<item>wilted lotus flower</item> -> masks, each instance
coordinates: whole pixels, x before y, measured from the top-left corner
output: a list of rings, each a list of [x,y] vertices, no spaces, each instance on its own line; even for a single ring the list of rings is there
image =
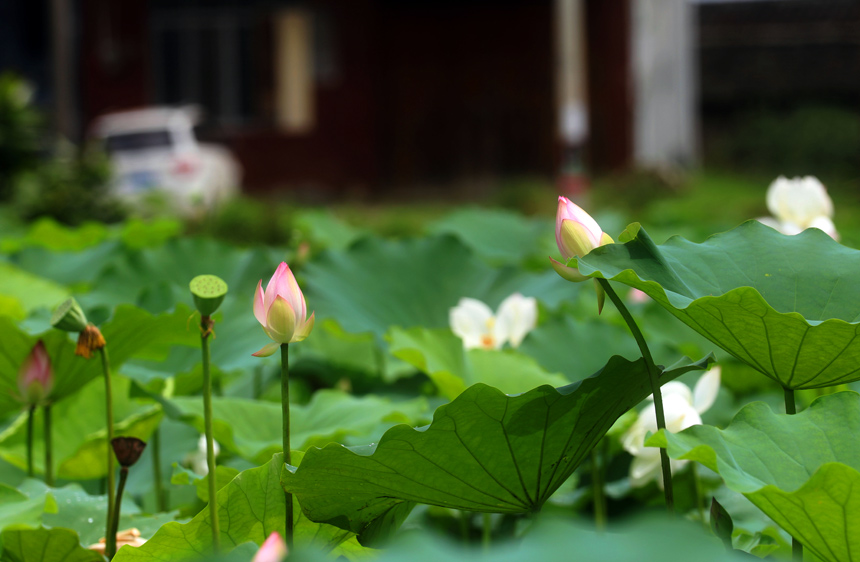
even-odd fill
[[[135,528],[131,528],[116,533],[116,543],[117,549],[127,545],[129,546],[138,547],[142,545],[146,542],[146,539],[141,538],[141,534],[139,530]],[[106,548],[106,542],[105,538],[101,538],[98,543],[86,547],[90,550],[92,550],[104,555]]]
[[[466,349],[478,348],[491,349],[500,349],[508,341],[512,347],[518,347],[527,333],[537,325],[537,301],[532,297],[525,297],[518,293],[513,293],[500,304],[496,317],[486,304],[478,300],[470,298],[462,298],[456,307],[450,309],[449,320],[452,331],[463,340],[463,344]]]
[[[780,175],[769,187],[767,193],[767,206],[775,218],[769,217],[757,218],[758,221],[788,235],[795,235],[808,228],[818,228],[833,238],[838,240],[839,236],[832,221],[834,211],[832,202],[823,184],[814,176],[796,177],[790,180]]]
[[[272,532],[264,542],[251,562],[280,562],[287,557],[288,551],[286,544],[277,532]]]
[[[18,382],[19,396],[17,397],[21,402],[31,406],[44,404],[53,389],[54,380],[49,357],[43,342],[39,340],[25,359],[19,371]]]
[[[667,431],[675,433],[702,422],[700,415],[709,409],[716,399],[719,389],[721,372],[720,367],[714,367],[702,375],[691,393],[687,385],[678,381],[669,382],[661,387]],[[640,487],[655,478],[662,489],[660,449],[653,447],[645,447],[644,443],[648,434],[657,433],[656,413],[653,402],[640,413],[638,418],[622,438],[622,445],[634,458],[630,468],[630,483],[632,487]],[[680,469],[689,461],[670,459],[672,473]]]
[[[307,317],[307,309],[304,297],[288,265],[282,261],[263,292],[262,281],[259,282],[254,300],[254,312],[255,316],[273,342],[252,355],[260,357],[272,355],[281,344],[301,341],[308,336],[314,326],[314,313]]]

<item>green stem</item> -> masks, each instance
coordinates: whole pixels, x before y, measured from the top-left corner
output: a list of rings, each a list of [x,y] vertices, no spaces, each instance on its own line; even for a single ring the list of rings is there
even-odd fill
[[[796,539],[792,536],[792,558],[793,562],[803,562],[803,547],[801,543]]]
[[[113,539],[106,541],[105,555],[110,561],[116,553],[116,537],[118,531],[121,507],[121,502],[128,474],[128,467],[121,467],[117,493],[113,510],[114,515],[109,532],[109,536]]]
[[[595,522],[596,529],[599,531],[604,531],[606,527],[606,518],[603,485],[601,471],[602,467],[599,461],[597,447],[593,447],[591,451],[593,502]]]
[[[280,345],[281,353],[281,392],[282,412],[283,444],[284,462],[291,465],[290,426],[290,407],[289,384],[288,349],[288,343],[284,343]],[[290,550],[293,546],[293,507],[292,494],[285,491],[285,542]]]
[[[112,522],[114,517],[115,489],[114,458],[114,453],[112,449],[112,443],[114,436],[114,426],[112,402],[111,377],[109,359],[106,346],[99,349],[105,383],[106,405],[107,445],[106,447],[107,461],[107,484],[108,504],[106,528],[106,549],[112,545],[115,552],[116,535],[111,535]]]
[[[204,419],[208,476],[209,506],[213,545],[213,551],[217,554],[220,550],[220,523],[218,515],[217,492],[217,485],[212,418],[212,380],[210,368],[210,362],[209,335],[213,326],[213,322],[209,316],[201,316],[201,333],[202,363],[203,371],[203,389]]]
[[[650,381],[654,404],[658,429],[665,429],[666,425],[658,371],[644,337],[629,311],[606,279],[597,279],[627,324],[639,348],[646,365]],[[666,505],[669,512],[674,514],[674,501],[671,470],[668,455],[666,449],[660,447],[660,455]]]
[[[45,469],[45,476],[44,480],[45,484],[52,487],[54,485],[53,476],[52,445],[52,433],[51,410],[51,404],[46,404],[43,408],[44,437]]]
[[[492,526],[492,514],[488,512],[483,512],[482,546],[485,552],[489,550],[491,544]]]
[[[796,403],[794,390],[784,387],[784,397],[786,414],[792,415],[796,414]],[[803,558],[803,546],[796,538],[792,537],[792,553],[794,562],[802,562]]]
[[[790,414],[791,415],[796,414],[796,408],[795,393],[793,389],[785,388],[784,386],[784,397],[786,414]]]
[[[696,501],[697,510],[701,521],[706,530],[709,530],[709,526],[705,516],[704,500],[702,494],[702,488],[699,473],[696,462],[695,461],[691,463],[692,478],[693,476],[694,493]]]
[[[152,452],[154,485],[156,498],[156,507],[158,512],[163,512],[167,511],[164,489],[162,479],[160,452],[160,426],[154,430],[150,442],[149,447]]]
[[[34,432],[34,417],[36,406],[33,405],[28,408],[27,429],[27,471],[28,477],[33,478],[34,476],[33,450]]]

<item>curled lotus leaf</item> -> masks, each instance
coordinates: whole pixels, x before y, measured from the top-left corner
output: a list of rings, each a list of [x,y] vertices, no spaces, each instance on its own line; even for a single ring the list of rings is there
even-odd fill
[[[749,221],[732,230],[714,236],[700,244],[675,236],[662,245],[655,244],[642,227],[634,222],[620,237],[621,243],[600,247],[578,260],[579,271],[586,275],[614,280],[642,290],[679,319],[735,357],[789,389],[819,388],[860,380],[860,293],[856,289],[856,280],[860,272],[860,251],[842,246],[817,229],[809,229],[795,236],[786,236],[755,221]]]

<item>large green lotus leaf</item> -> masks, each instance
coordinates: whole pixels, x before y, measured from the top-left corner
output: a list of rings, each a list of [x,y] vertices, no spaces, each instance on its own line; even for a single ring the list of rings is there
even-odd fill
[[[274,531],[284,534],[285,505],[283,490],[280,483],[280,472],[283,465],[283,454],[275,454],[265,465],[241,472],[226,486],[217,492],[222,549],[228,550],[248,541],[260,544]],[[145,544],[138,548],[122,547],[113,562],[161,561],[178,562],[188,560],[196,560],[211,550],[212,536],[209,509],[204,509],[188,523],[182,524],[173,522],[165,524]],[[294,540],[298,548],[309,548],[336,553],[339,546],[353,538],[354,534],[332,526],[310,522],[303,514],[294,497]],[[301,462],[301,454],[294,454],[294,461]]]
[[[480,256],[490,262],[496,263],[519,264],[531,256],[540,255],[546,261],[545,255],[556,246],[552,234],[552,225],[550,220],[531,219],[510,211],[495,209],[470,208],[457,210],[431,224],[428,228],[429,232],[435,234],[451,234],[457,237]]]
[[[547,372],[532,358],[512,350],[486,350],[480,349],[464,350],[462,341],[448,329],[429,329],[417,327],[406,330],[395,327],[390,330],[387,336],[392,354],[417,368],[429,376],[437,386],[441,394],[449,399],[453,399],[473,384],[482,383],[494,387],[507,394],[521,393],[541,385],[562,386],[570,381],[560,374]]]
[[[105,535],[105,524],[107,501],[106,495],[89,495],[79,486],[73,483],[62,488],[49,488],[41,480],[27,479],[15,493],[18,497],[5,498],[4,489],[0,486],[0,513],[9,510],[8,517],[0,516],[0,530],[12,524],[22,527],[37,527],[41,524],[51,527],[60,527],[73,530],[79,534],[81,544],[87,545],[95,543]],[[174,519],[175,513],[165,513],[154,515],[144,515],[132,498],[126,495],[123,502],[120,524],[120,529],[134,527],[139,529],[144,537],[152,535],[162,524]]]
[[[695,426],[677,434],[657,434],[648,443],[667,447],[670,457],[694,460],[720,473],[729,487],[744,494],[760,509],[821,559],[831,561],[860,560],[860,534],[855,533],[860,514],[860,465],[860,395],[853,392],[841,392],[819,398],[807,409],[795,415],[776,414],[764,403],[756,402],[744,407],[725,430],[703,425]]]
[[[105,424],[105,405],[103,380],[91,380],[80,392],[55,404],[52,408],[53,459],[56,464],[55,474],[62,478],[73,479],[87,479],[105,476],[107,448]],[[127,378],[114,376],[112,380],[113,402],[116,435],[134,436],[146,440],[157,425],[162,416],[161,407],[151,403],[140,402],[128,398],[130,382]],[[15,466],[26,467],[26,414],[22,413],[15,422],[0,434],[0,457]],[[34,468],[41,474],[44,470],[43,417],[37,414],[34,425]]]
[[[651,393],[643,359],[633,362],[614,356],[598,374],[559,389],[543,386],[512,397],[484,384],[473,385],[450,403],[437,409],[430,425],[417,429],[402,424],[386,431],[379,443],[351,450],[337,444],[307,451],[301,467],[284,475],[284,487],[298,496],[307,517],[359,533],[401,502],[414,502],[478,512],[517,513],[536,511],[567,478],[619,417]],[[706,368],[710,357],[695,363],[685,360],[662,374],[660,382],[667,382],[688,371]]]
[[[55,251],[42,247],[27,247],[10,257],[10,260],[22,269],[65,286],[88,287],[109,264],[118,259],[122,259],[124,252],[122,245],[114,241],[109,241],[78,251]]]
[[[694,329],[739,359],[788,388],[795,389],[823,387],[860,380],[860,294],[853,283],[860,269],[860,251],[841,246],[818,229],[809,229],[795,236],[785,236],[755,221],[749,221],[728,232],[716,235],[699,245],[676,236],[658,247],[637,223],[628,227],[627,243],[602,246],[578,261],[582,274],[615,280],[640,289]]]
[[[580,320],[567,315],[553,318],[537,327],[527,335],[518,349],[522,353],[534,358],[547,371],[563,373],[570,381],[579,379],[589,373],[594,373],[604,365],[608,356],[619,355],[632,360],[641,355],[635,342],[626,326],[611,322],[604,318],[591,318]],[[655,360],[659,361],[660,355],[653,349]],[[610,316],[610,310],[604,310],[603,315]]]
[[[411,423],[423,417],[428,407],[423,399],[395,402],[373,396],[357,397],[334,390],[322,390],[315,393],[308,405],[291,405],[291,447],[295,450],[303,450],[310,446],[342,441],[348,437],[369,439],[397,423]],[[282,449],[281,404],[227,397],[213,399],[213,413],[215,437],[223,446],[250,461],[260,464]],[[177,409],[172,414],[191,423],[202,433],[203,429],[202,398],[177,397],[168,402]]]
[[[473,545],[464,545],[445,540],[431,533],[404,533],[373,558],[377,562],[422,562],[457,561],[512,562],[533,561],[560,562],[569,560],[587,562],[601,561],[614,562],[663,562],[677,558],[671,552],[690,554],[686,559],[707,562],[748,560],[726,552],[719,540],[698,524],[678,518],[672,521],[652,512],[648,517],[619,522],[614,520],[609,532],[597,532],[577,521],[536,517],[537,522],[520,541],[494,541],[480,556]],[[303,553],[302,560],[325,561],[323,557],[305,558],[309,553]]]
[[[0,295],[15,299],[23,310],[27,313],[39,308],[50,308],[68,298],[69,294],[67,289],[51,281],[28,272],[6,262],[0,262]]]
[[[81,545],[78,535],[70,529],[58,528],[40,528],[36,529],[8,529],[0,533],[3,548],[2,557],[2,562],[101,562],[105,559],[96,552],[85,548]]]
[[[43,494],[29,494],[6,485],[0,483],[0,531],[12,525],[27,526],[36,526],[40,524],[42,517],[45,512],[58,510],[54,497]]]
[[[549,306],[554,306],[570,295],[570,286],[551,271],[540,273],[528,273],[512,267],[494,269],[481,261],[461,242],[450,235],[428,238],[393,241],[371,238],[362,239],[345,251],[327,251],[308,264],[304,273],[303,287],[309,309],[315,310],[317,319],[334,318],[349,332],[372,332],[381,338],[390,326],[439,328],[447,326],[449,311],[463,297],[478,298],[494,308],[507,296],[517,291],[527,296],[536,296]]]

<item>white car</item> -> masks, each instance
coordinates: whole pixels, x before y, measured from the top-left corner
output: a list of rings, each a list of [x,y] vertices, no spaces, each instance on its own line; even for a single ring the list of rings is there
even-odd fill
[[[216,145],[198,143],[193,129],[198,113],[194,108],[154,107],[106,114],[94,121],[91,134],[102,140],[112,162],[114,177],[112,184],[113,193],[123,200],[135,205],[161,195],[178,214],[187,216],[209,211],[238,192],[240,179],[240,165],[226,148]]]

